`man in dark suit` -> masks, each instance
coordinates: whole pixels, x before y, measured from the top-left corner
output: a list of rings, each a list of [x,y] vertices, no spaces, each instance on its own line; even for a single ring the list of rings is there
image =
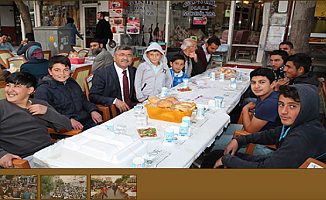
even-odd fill
[[[198,57],[195,51],[196,51],[197,47],[197,42],[193,39],[187,38],[185,39],[184,39],[182,44],[181,46],[181,50],[176,52],[171,52],[167,54],[168,63],[169,67],[171,67],[169,63],[174,55],[179,54],[184,56],[186,61],[185,63],[185,67],[181,70],[187,74],[189,78],[192,76],[203,73],[205,71],[205,67],[204,69],[203,64]]]
[[[19,188],[15,187],[13,190],[12,195],[14,198],[20,198],[21,194],[21,191],[17,189]]]
[[[206,43],[201,46],[197,48],[196,53],[198,57],[198,58],[203,64],[203,66],[205,69],[206,70],[208,66],[212,59],[212,55],[219,47],[219,45],[221,45],[219,38],[215,37],[217,36],[212,36],[214,37],[209,38]]]
[[[113,64],[99,70],[95,71],[92,82],[92,86],[90,90],[89,98],[91,102],[104,105],[110,107],[113,103],[117,108],[117,113],[119,114],[128,110],[132,108],[132,103],[136,101],[134,95],[135,91],[134,84],[136,69],[135,67],[130,66],[133,57],[131,48],[126,45],[121,45],[116,48],[113,56],[114,58],[114,62]]]

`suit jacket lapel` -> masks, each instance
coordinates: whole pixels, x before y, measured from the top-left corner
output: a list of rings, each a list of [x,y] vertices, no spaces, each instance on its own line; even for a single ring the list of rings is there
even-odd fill
[[[132,76],[133,72],[132,70],[134,69],[130,66],[128,66],[129,77],[130,83],[129,82],[130,88],[129,93],[130,99],[132,99],[134,91],[133,90],[134,76]]]
[[[114,65],[113,63],[111,68],[110,66],[109,69],[109,77],[110,75],[115,85],[118,90],[119,95],[120,93],[120,98],[122,98],[121,89],[118,75]]]

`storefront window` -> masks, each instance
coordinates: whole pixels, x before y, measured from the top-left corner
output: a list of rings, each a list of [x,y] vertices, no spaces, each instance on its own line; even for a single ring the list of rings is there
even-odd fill
[[[41,13],[42,11],[41,20],[41,25],[44,26],[65,26],[66,22],[65,21],[67,17],[73,18],[74,19],[74,23],[76,26],[78,30],[80,25],[79,3],[78,1],[42,1],[41,4]]]
[[[215,1],[172,1],[170,7],[170,43],[170,47],[180,47],[183,40],[190,37],[196,39],[199,44],[204,43],[205,40],[213,35],[215,35],[220,38],[222,37],[222,33],[224,30],[228,30],[229,26],[230,8],[231,2]]]
[[[129,1],[128,4],[128,9],[127,20],[126,33],[130,35],[132,39],[132,45],[143,46],[148,46],[152,42],[165,42],[166,13],[166,1]],[[141,30],[143,26],[143,31]]]

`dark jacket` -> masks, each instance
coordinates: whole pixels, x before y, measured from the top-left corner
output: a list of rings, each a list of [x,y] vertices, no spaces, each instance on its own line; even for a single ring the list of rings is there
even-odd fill
[[[98,108],[95,104],[88,101],[84,93],[78,84],[74,79],[70,77],[66,82],[66,84],[55,80],[50,76],[45,76],[39,80],[39,83],[34,96],[37,99],[41,99],[48,102],[51,105],[61,114],[71,119],[72,118],[80,122],[84,127],[89,125],[94,122],[91,117],[91,112],[94,111],[100,112]]]
[[[277,81],[281,79],[286,78],[286,73],[283,71],[285,66],[281,66],[283,67],[278,68],[276,71],[272,70],[274,74],[276,82]]]
[[[271,156],[260,162],[250,162],[240,159],[239,157],[228,154],[222,157],[222,161],[223,165],[233,168],[298,168],[310,157],[314,158],[321,157],[317,159],[326,162],[326,155],[322,156],[326,152],[326,133],[324,128],[316,118],[319,113],[319,97],[317,87],[307,84],[299,84],[292,87],[297,88],[299,95],[301,104],[299,113],[293,124],[290,126],[286,136],[280,139],[281,133],[285,133],[285,131],[288,127],[284,126],[284,131],[282,131],[282,126],[273,129],[244,136],[239,136],[235,138],[238,142],[239,146],[250,143],[272,145],[276,145],[277,149]]]
[[[290,85],[297,84],[307,84],[316,85],[314,86],[318,87],[320,83],[317,76],[314,72],[313,72],[310,71],[306,73],[302,75],[297,77],[290,80]]]
[[[92,86],[90,90],[89,98],[91,102],[98,104],[102,104],[102,105],[110,107],[115,99],[116,98],[120,100],[122,100],[121,88],[120,85],[119,80],[116,69],[115,70],[114,64],[113,64],[98,70],[96,71],[95,72],[92,81]],[[130,83],[129,82],[130,87],[129,96],[132,102],[136,102],[134,94],[135,94],[134,82],[135,78],[136,68],[131,66],[128,66],[129,75]],[[120,113],[118,109],[117,108],[117,112]]]
[[[102,38],[107,38],[111,40],[113,39],[113,34],[111,30],[110,24],[105,19],[101,19],[96,26],[96,29],[95,38],[104,39]]]
[[[210,63],[212,59],[212,56],[211,56],[209,61],[207,63],[206,55],[202,47],[203,46],[199,46],[197,50],[196,51],[197,56],[198,58],[202,63],[205,70],[206,70],[207,67]]]
[[[40,46],[38,47],[42,48],[41,44],[37,42],[33,41],[32,41],[28,42],[28,43],[24,45],[20,44],[17,50],[17,55],[18,55],[26,54],[26,50],[30,47],[33,46]],[[26,60],[27,59],[26,55],[25,56]]]
[[[38,81],[38,80],[44,76],[48,75],[49,73],[48,71],[49,61],[45,59],[36,59],[34,58],[21,65],[20,70],[22,72],[28,72],[32,74],[36,77],[37,83]]]
[[[203,68],[203,63],[202,63],[199,58],[198,61],[199,62],[195,62],[193,58],[191,58],[192,65],[192,69],[191,76],[193,76],[203,73],[205,70],[204,66]],[[183,55],[185,57],[186,61],[190,58],[189,57],[185,55],[183,51],[181,50],[176,52],[171,52],[167,54],[168,64],[169,68],[171,68],[170,63],[171,60],[174,55],[179,54]],[[181,70],[184,72],[185,72],[185,67]]]

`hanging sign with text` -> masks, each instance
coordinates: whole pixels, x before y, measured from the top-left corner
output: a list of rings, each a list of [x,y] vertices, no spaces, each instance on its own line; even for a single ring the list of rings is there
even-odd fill
[[[215,1],[186,1],[183,5],[184,8],[190,7],[190,11],[183,11],[183,16],[188,16],[205,17],[216,17],[215,12],[210,11],[211,6],[212,7],[216,7]]]

